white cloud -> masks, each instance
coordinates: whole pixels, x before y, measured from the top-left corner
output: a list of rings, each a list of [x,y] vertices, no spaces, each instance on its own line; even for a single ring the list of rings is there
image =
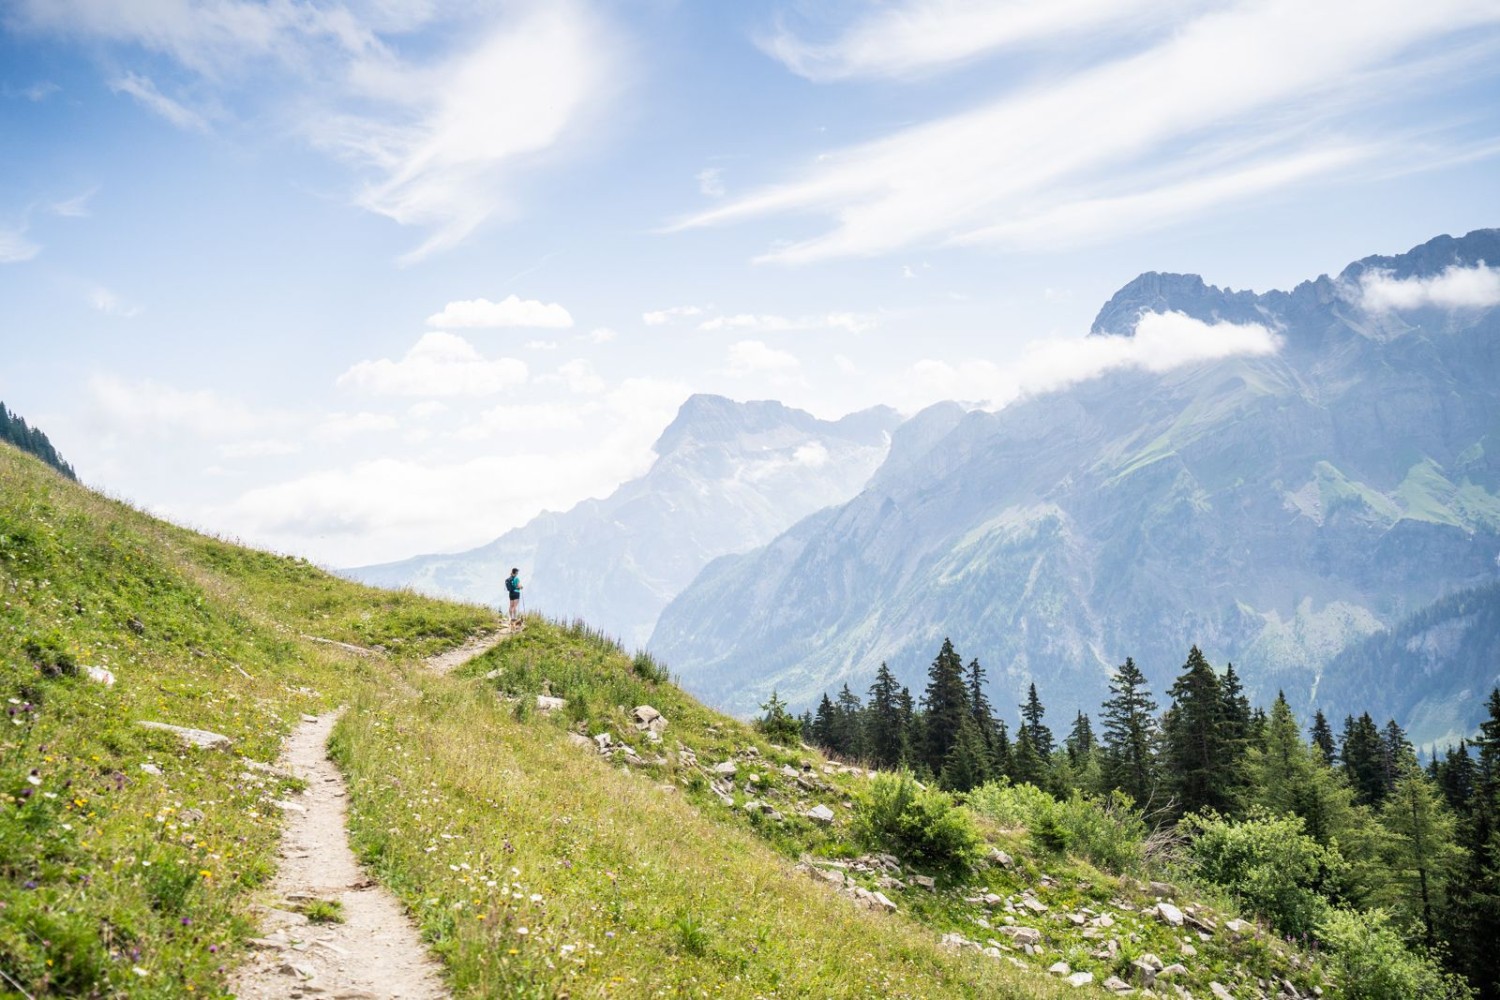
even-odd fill
[[[152,80],[134,73],[126,73],[125,75],[110,81],[108,85],[111,91],[126,94],[136,99],[140,104],[177,127],[189,131],[207,132],[209,128],[208,120],[202,115],[160,92]]]
[[[726,190],[723,181],[723,168],[704,168],[696,176],[700,193],[706,196],[715,198],[724,197]]]
[[[126,303],[110,290],[102,286],[97,286],[88,292],[88,301],[92,308],[107,315],[118,316],[124,318],[132,318],[138,315],[142,311],[138,305]]]
[[[557,341],[537,339],[528,341],[523,345],[526,349],[536,351],[550,351],[557,350],[560,346]]]
[[[591,331],[586,335],[586,339],[591,343],[598,345],[613,341],[618,338],[618,333],[614,329],[606,327],[599,327]]]
[[[149,380],[130,381],[113,375],[96,375],[88,381],[89,396],[105,427],[138,432],[165,434],[185,431],[204,438],[217,438],[256,433],[279,419],[273,415],[258,413],[239,401],[226,398],[211,390],[183,390]]]
[[[41,247],[25,237],[25,228],[14,229],[0,228],[0,263],[14,263],[33,259],[40,251]]]
[[[683,221],[677,228],[729,222],[774,214],[814,212],[831,220],[825,231],[804,240],[777,243],[761,260],[791,263],[883,253],[914,244],[992,243],[1026,246],[1055,243],[1055,226],[1073,243],[1115,235],[1163,208],[1178,217],[1311,180],[1385,168],[1384,154],[1398,151],[1407,169],[1451,154],[1440,140],[1409,151],[1391,137],[1390,120],[1376,141],[1345,135],[1338,125],[1397,93],[1414,105],[1416,96],[1446,82],[1440,63],[1424,55],[1433,42],[1500,20],[1500,6],[1475,0],[1388,0],[1311,4],[1298,0],[1235,0],[1210,6],[1147,49],[1055,80],[1023,86],[964,112],[902,129],[879,140],[822,154],[797,178],[735,198]],[[1397,71],[1407,72],[1401,89],[1371,85]]]
[[[321,441],[332,443],[342,442],[358,435],[393,430],[400,425],[392,415],[367,412],[350,413],[336,412],[325,415],[313,428],[313,436]]]
[[[601,403],[589,402],[584,404],[564,403],[537,403],[501,404],[486,410],[475,420],[459,428],[454,435],[460,440],[479,440],[521,436],[541,431],[576,429],[583,426],[585,418],[597,415],[602,409]]]
[[[83,218],[89,215],[88,203],[98,191],[98,187],[93,187],[73,197],[54,203],[50,206],[52,212],[58,216],[72,218]]]
[[[450,333],[435,331],[424,334],[400,361],[385,359],[360,361],[338,377],[336,385],[390,395],[451,396],[492,394],[526,381],[529,372],[524,362],[510,358],[485,359],[467,340]]]
[[[302,449],[301,443],[272,439],[253,440],[229,443],[220,446],[219,452],[222,457],[230,459],[269,457],[281,457],[300,453]]]
[[[928,359],[915,364],[906,383],[895,388],[908,405],[918,406],[942,399],[964,399],[978,401],[997,409],[1021,397],[1049,392],[1117,370],[1136,369],[1160,372],[1184,365],[1213,361],[1235,356],[1265,356],[1279,351],[1280,339],[1260,324],[1205,323],[1180,313],[1145,313],[1140,316],[1133,336],[1099,336],[1077,339],[1037,341],[1028,346],[1017,361],[1003,366],[984,360],[970,360],[956,364]]]
[[[906,0],[897,3],[865,6],[862,16],[829,42],[815,43],[802,39],[783,26],[772,36],[761,41],[761,48],[796,73],[815,81],[874,76],[903,76],[963,62],[995,50],[1052,38],[1096,31],[1127,21],[1139,30],[1143,19],[1156,20],[1188,4],[1183,0]]]
[[[1487,266],[1481,262],[1471,268],[1454,264],[1435,276],[1398,279],[1388,270],[1370,270],[1361,275],[1356,297],[1361,306],[1371,312],[1411,310],[1429,306],[1447,309],[1480,309],[1500,305],[1500,267]]]
[[[642,319],[646,326],[656,326],[665,325],[680,319],[691,318],[701,315],[704,310],[699,307],[690,305],[665,308],[661,310],[651,311],[642,314]]]
[[[773,314],[739,314],[715,316],[700,323],[697,328],[702,331],[745,330],[772,332],[820,330],[841,330],[851,333],[862,333],[876,326],[875,320],[868,316],[846,312],[837,312],[818,315],[792,318]]]
[[[574,359],[560,366],[557,373],[572,393],[591,395],[601,393],[607,388],[604,380],[596,373],[591,363],[585,359]]]
[[[432,400],[421,401],[408,407],[407,415],[416,420],[428,420],[448,411],[448,406],[440,401]]]
[[[797,464],[812,468],[818,468],[826,465],[830,457],[829,451],[821,441],[812,441],[799,446],[794,452],[793,461]]]
[[[757,375],[767,375],[776,378],[790,377],[801,370],[801,362],[789,352],[773,348],[758,340],[744,340],[731,345],[728,350],[728,374],[738,377]]]
[[[556,303],[546,303],[536,300],[523,300],[513,294],[497,303],[484,298],[456,301],[447,304],[442,311],[427,318],[426,325],[443,328],[507,327],[546,328],[570,328],[574,321],[567,309]]]

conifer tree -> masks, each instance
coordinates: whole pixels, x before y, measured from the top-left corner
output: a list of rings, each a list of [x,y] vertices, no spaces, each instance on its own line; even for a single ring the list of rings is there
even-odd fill
[[[825,749],[836,752],[837,728],[836,709],[825,691],[817,708],[812,724],[808,730],[812,742]]]
[[[1396,783],[1409,766],[1416,767],[1416,757],[1414,749],[1403,729],[1391,718],[1381,733],[1380,753],[1382,788],[1382,799],[1394,790]]]
[[[949,752],[940,775],[940,782],[944,788],[954,791],[966,792],[983,784],[990,779],[989,752],[972,717],[965,717],[961,722],[956,738]]]
[[[1034,681],[1029,687],[1027,702],[1021,708],[1024,729],[1029,733],[1033,749],[1042,760],[1049,760],[1055,749],[1055,741],[1051,730],[1041,722],[1045,714],[1045,709],[1039,699]]]
[[[1173,701],[1163,725],[1168,776],[1181,813],[1196,812],[1211,808],[1226,813],[1232,802],[1231,789],[1239,783],[1229,778],[1237,762],[1231,755],[1231,747],[1224,721],[1225,703],[1218,676],[1195,644],[1191,649],[1183,671],[1169,691]]]
[[[1471,814],[1477,779],[1477,769],[1469,752],[1467,741],[1461,738],[1456,749],[1452,749],[1440,760],[1435,757],[1433,762],[1436,780],[1450,809],[1459,817],[1467,817]]]
[[[1018,728],[1012,754],[1011,780],[1017,784],[1028,783],[1040,788],[1046,788],[1047,762],[1038,751],[1030,728],[1023,724]]]
[[[860,700],[845,683],[842,687],[835,705],[835,724],[836,752],[847,758],[862,758],[864,754],[863,713]]]
[[[950,640],[945,639],[940,651],[929,669],[929,683],[924,695],[925,761],[933,774],[940,775],[948,754],[957,738],[960,725],[970,713],[962,663]]]
[[[1381,809],[1380,819],[1389,836],[1384,854],[1391,875],[1391,903],[1399,910],[1406,910],[1405,916],[1419,918],[1424,931],[1424,943],[1429,950],[1436,944],[1434,910],[1442,903],[1448,881],[1461,863],[1462,852],[1455,842],[1455,820],[1443,802],[1439,792],[1411,759],[1403,763],[1400,773]]]
[[[1007,726],[1003,719],[995,719],[995,746],[992,752],[991,771],[992,778],[997,779],[1004,777],[1014,780],[1014,753]]]
[[[1337,749],[1331,728],[1321,710],[1317,710],[1310,731],[1310,736],[1313,744],[1321,753],[1325,764],[1331,766],[1335,763],[1337,756]]]
[[[1095,747],[1095,741],[1089,716],[1079,710],[1069,734],[1065,740],[1065,747],[1071,763],[1076,767],[1082,766],[1093,754]]]
[[[902,736],[904,727],[899,700],[899,692],[894,676],[886,664],[882,661],[875,681],[870,689],[866,712],[866,727],[867,751],[871,761],[877,768],[892,769],[899,765],[902,755]]]
[[[902,725],[902,747],[901,760],[903,764],[915,771],[920,769],[923,762],[923,748],[925,744],[921,718],[915,707],[915,702],[908,686],[902,686],[897,702]]]
[[[1127,657],[1110,680],[1111,697],[1103,705],[1103,780],[1108,786],[1125,791],[1143,808],[1151,801],[1157,785],[1156,751],[1158,739],[1156,720],[1157,705],[1151,696],[1145,677],[1131,658]]]
[[[1367,712],[1357,720],[1351,717],[1346,720],[1339,754],[1346,777],[1355,794],[1357,802],[1374,807],[1379,805],[1385,794],[1384,747],[1380,732]]]
[[[1500,728],[1500,688],[1496,688],[1487,702],[1488,714],[1474,743],[1477,757],[1471,814],[1458,836],[1466,853],[1461,871],[1450,883],[1448,905],[1439,912],[1438,922],[1445,940],[1451,945],[1455,963],[1487,1000],[1500,995],[1500,950],[1494,946],[1500,935],[1500,821],[1496,821],[1500,806]]]
[[[980,737],[988,759],[993,762],[996,739],[996,721],[991,704],[984,692],[985,674],[978,660],[974,658],[970,663],[966,677],[970,714],[975,724],[976,731]]]
[[[1355,828],[1364,825],[1365,819],[1355,813],[1351,793],[1337,775],[1325,765],[1321,750],[1302,741],[1298,724],[1283,694],[1279,693],[1268,717],[1264,746],[1251,748],[1247,755],[1246,806],[1263,806],[1273,815],[1292,813],[1303,819],[1307,834],[1324,846],[1346,839]]]

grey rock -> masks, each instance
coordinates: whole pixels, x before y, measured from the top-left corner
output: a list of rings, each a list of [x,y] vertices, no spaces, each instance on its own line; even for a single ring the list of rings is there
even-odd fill
[[[1235,1000],[1233,994],[1224,986],[1216,981],[1211,981],[1209,985],[1212,995],[1218,1000]]]
[[[1072,971],[1071,965],[1064,961],[1058,961],[1048,968],[1049,973],[1060,976],[1068,976]]]
[[[1041,942],[1042,935],[1039,929],[1021,926],[1005,926],[997,929],[997,933],[1011,938],[1014,943],[1019,946],[1033,946]]]
[[[92,682],[107,687],[112,687],[116,682],[116,678],[113,672],[103,667],[87,665],[82,668],[85,677]]]
[[[1124,994],[1134,992],[1134,990],[1129,984],[1115,976],[1109,976],[1102,983],[1103,988],[1117,994]]]
[[[715,774],[728,777],[734,776],[738,770],[738,765],[732,760],[728,760],[715,765],[711,770]]]
[[[820,804],[805,812],[805,816],[810,819],[818,823],[825,824],[831,824],[834,818],[834,813],[826,805]]]
[[[1043,913],[1048,911],[1049,907],[1034,897],[1030,896],[1024,896],[1019,904],[1034,913]]]
[[[1236,918],[1225,922],[1224,927],[1236,938],[1252,935],[1256,932],[1256,925],[1251,922]]]
[[[1093,982],[1094,978],[1093,973],[1086,971],[1080,971],[1067,976],[1066,980],[1072,987],[1077,988],[1084,986]]]
[[[1184,916],[1181,910],[1173,904],[1165,902],[1159,902],[1156,908],[1159,919],[1164,923],[1173,927],[1181,927],[1184,923]]]
[[[137,724],[143,727],[169,732],[177,736],[183,743],[205,749],[227,749],[233,741],[227,736],[209,731],[150,721],[142,721]]]
[[[142,772],[156,776],[163,775],[162,769],[154,763],[147,762],[139,765],[139,767]]]
[[[566,700],[562,698],[546,695],[536,695],[536,706],[538,710],[544,714],[559,710],[566,706]]]

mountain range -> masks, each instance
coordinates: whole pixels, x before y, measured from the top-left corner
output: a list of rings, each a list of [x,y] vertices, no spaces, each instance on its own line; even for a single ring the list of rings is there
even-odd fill
[[[1433,676],[1394,676],[1368,659],[1337,659],[1344,650],[1400,632],[1437,601],[1496,581],[1500,533],[1500,311],[1496,309],[1500,230],[1479,230],[1461,238],[1440,237],[1396,257],[1370,257],[1289,290],[1258,293],[1217,288],[1195,275],[1146,273],[1122,288],[1099,312],[1090,337],[1131,338],[1145,313],[1180,313],[1208,324],[1259,324],[1279,339],[1276,353],[1190,364],[1163,371],[1119,371],[989,412],[943,404],[918,414],[894,434],[889,455],[857,497],[809,515],[763,547],[715,559],[662,613],[649,646],[701,697],[749,713],[774,689],[798,707],[845,683],[862,692],[883,660],[915,692],[945,635],[985,665],[1002,707],[1034,682],[1059,719],[1097,709],[1113,667],[1132,655],[1160,694],[1196,643],[1218,665],[1233,661],[1253,700],[1267,704],[1280,688],[1300,712],[1360,710],[1373,683],[1419,688]],[[1492,656],[1473,656],[1442,675],[1443,691],[1427,699],[1408,692],[1387,699],[1420,742],[1470,732],[1500,666]]]
[[[713,558],[763,545],[808,514],[854,497],[884,460],[899,414],[887,407],[872,408],[829,422],[774,401],[736,402],[720,396],[693,395],[653,445],[657,458],[644,476],[624,484],[605,499],[589,499],[562,513],[548,512],[478,548],[450,555],[422,555],[398,562],[343,570],[345,576],[373,585],[412,588],[425,594],[486,603],[498,601],[510,567],[521,568],[528,608],[568,619],[579,618],[637,648],[644,646],[663,607]]]

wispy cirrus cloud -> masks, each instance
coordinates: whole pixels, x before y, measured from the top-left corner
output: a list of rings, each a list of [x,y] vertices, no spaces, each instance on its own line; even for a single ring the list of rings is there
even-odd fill
[[[511,191],[522,176],[555,160],[591,135],[590,126],[621,90],[622,45],[588,0],[528,0],[508,5],[451,5],[290,0],[172,0],[160,3],[95,0],[18,0],[3,18],[12,30],[103,43],[112,66],[142,49],[173,61],[184,72],[177,81],[212,103],[266,105],[319,148],[349,163],[355,169],[354,204],[429,234],[401,260],[409,264],[462,241],[485,222],[516,210]],[[157,80],[136,71],[115,72],[108,84],[183,130],[208,131],[209,115],[163,91]]]
[[[0,226],[0,264],[21,262],[34,258],[41,250],[40,246],[26,237],[26,227],[8,227]]]
[[[1489,266],[1481,262],[1473,266],[1451,265],[1434,276],[1397,278],[1389,271],[1376,269],[1363,273],[1353,296],[1364,309],[1373,312],[1403,311],[1429,307],[1448,309],[1481,309],[1500,305],[1500,267]]]
[[[813,42],[793,31],[784,20],[759,43],[762,49],[801,76],[820,81],[879,76],[906,76],[956,65],[1000,49],[1105,30],[1127,22],[1138,29],[1143,21],[1159,21],[1190,5],[1190,0],[907,0],[866,7],[856,19],[837,28],[832,39]]]
[[[1239,0],[1226,4],[1195,5],[1195,15],[1145,49],[1085,68],[1063,79],[1008,91],[969,110],[904,128],[881,139],[824,153],[798,175],[686,218],[674,228],[705,226],[791,213],[825,216],[831,223],[820,235],[777,244],[759,260],[794,264],[839,257],[875,255],[914,245],[982,244],[1029,247],[1055,240],[1058,227],[1068,229],[1071,243],[1106,238],[1138,220],[1161,225],[1158,207],[1173,215],[1209,210],[1311,180],[1349,176],[1354,169],[1384,170],[1393,135],[1417,126],[1416,99],[1453,83],[1451,69],[1432,57],[1435,43],[1496,50],[1500,8],[1477,0],[1333,2],[1309,5],[1296,0]],[[1452,157],[1451,145],[1438,138],[1401,158],[1407,169]],[[978,16],[975,4],[904,4],[871,17],[918,9]],[[1403,87],[1395,91],[1370,84],[1404,69]],[[1384,119],[1373,127],[1359,117],[1378,105]]]

